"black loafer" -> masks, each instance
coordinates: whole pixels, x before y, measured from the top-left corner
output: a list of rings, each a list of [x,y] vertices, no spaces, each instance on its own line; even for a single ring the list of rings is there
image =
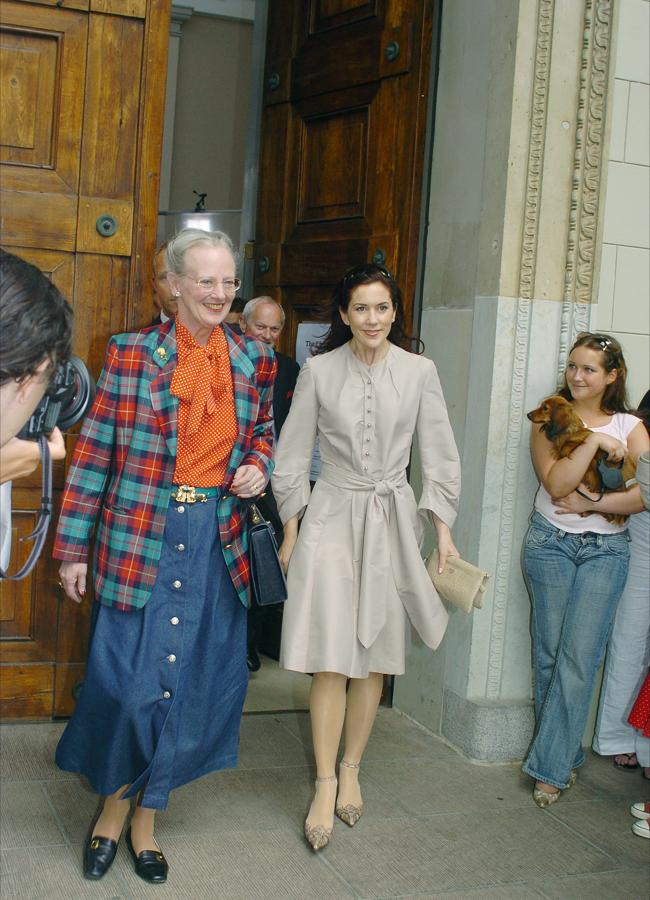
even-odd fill
[[[104,876],[112,864],[116,854],[118,845],[117,841],[107,838],[99,836],[93,836],[89,834],[84,845],[83,868],[83,873],[85,878],[93,880],[99,880]]]
[[[131,838],[131,828],[129,828],[126,834],[126,842],[134,862],[136,874],[144,880],[150,883],[163,883],[167,880],[168,866],[166,859],[161,851],[145,850],[136,855]]]

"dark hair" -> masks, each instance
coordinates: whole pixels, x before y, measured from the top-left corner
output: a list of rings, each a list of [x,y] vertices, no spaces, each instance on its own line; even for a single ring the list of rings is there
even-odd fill
[[[44,359],[49,358],[53,365],[68,359],[71,347],[72,325],[72,309],[60,292],[40,270],[19,257],[0,249],[0,385],[12,379],[20,380],[34,374]]]
[[[382,283],[388,288],[396,315],[387,339],[405,350],[413,350],[417,348],[416,352],[423,353],[424,346],[419,339],[408,336],[404,330],[404,312],[402,295],[399,287],[390,272],[381,266],[373,264],[364,264],[351,268],[336,285],[331,298],[329,312],[330,328],[313,353],[318,354],[328,352],[347,343],[352,335],[350,327],[344,323],[339,311],[347,311],[353,290],[360,286],[373,283]]]
[[[570,351],[583,347],[602,353],[602,366],[608,372],[617,370],[617,376],[615,381],[607,385],[601,403],[602,410],[608,413],[625,412],[630,411],[626,388],[627,368],[619,342],[611,336],[606,334],[585,332],[578,335]],[[563,383],[558,393],[570,402],[572,398],[567,382],[565,373]]]
[[[636,410],[632,411],[643,421],[645,427],[650,435],[650,389],[644,395]]]

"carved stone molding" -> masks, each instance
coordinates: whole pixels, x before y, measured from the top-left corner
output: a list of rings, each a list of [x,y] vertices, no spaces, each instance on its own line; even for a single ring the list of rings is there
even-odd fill
[[[522,427],[525,415],[524,407],[532,299],[534,291],[539,229],[539,222],[546,130],[555,0],[538,0],[532,105],[526,178],[526,187],[520,268],[519,297],[517,304],[514,340],[514,349],[505,455],[505,461],[491,619],[486,688],[486,699],[495,700],[500,697],[513,548],[515,539],[514,526],[521,454]]]
[[[527,167],[520,272],[519,296],[528,299],[533,297],[537,252],[541,191],[546,131],[554,10],[555,4],[554,0],[539,0],[537,23],[537,30],[533,79],[533,93]]]
[[[612,0],[585,0],[585,10],[573,175],[562,316],[558,368],[559,373],[564,371],[568,349],[579,331],[587,329],[589,316],[588,304],[593,302],[594,278],[604,145],[604,136],[610,59],[612,16]]]

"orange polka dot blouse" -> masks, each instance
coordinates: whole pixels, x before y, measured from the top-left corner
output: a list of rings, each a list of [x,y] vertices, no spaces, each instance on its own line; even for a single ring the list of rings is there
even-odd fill
[[[227,339],[221,326],[215,327],[206,346],[199,345],[190,333],[177,319],[176,328],[178,363],[171,382],[171,393],[179,398],[177,455],[173,483],[205,487],[219,486],[224,483],[228,462],[238,435],[238,427]]]

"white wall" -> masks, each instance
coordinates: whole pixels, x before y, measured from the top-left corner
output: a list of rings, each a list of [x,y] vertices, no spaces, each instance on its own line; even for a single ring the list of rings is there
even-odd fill
[[[618,12],[617,43],[614,70],[615,79],[611,115],[611,130],[603,237],[604,241],[596,322],[599,329],[615,335],[623,347],[629,371],[629,392],[631,404],[636,405],[650,385],[649,359],[650,343],[650,215],[648,211],[650,159],[650,0],[620,0]]]

